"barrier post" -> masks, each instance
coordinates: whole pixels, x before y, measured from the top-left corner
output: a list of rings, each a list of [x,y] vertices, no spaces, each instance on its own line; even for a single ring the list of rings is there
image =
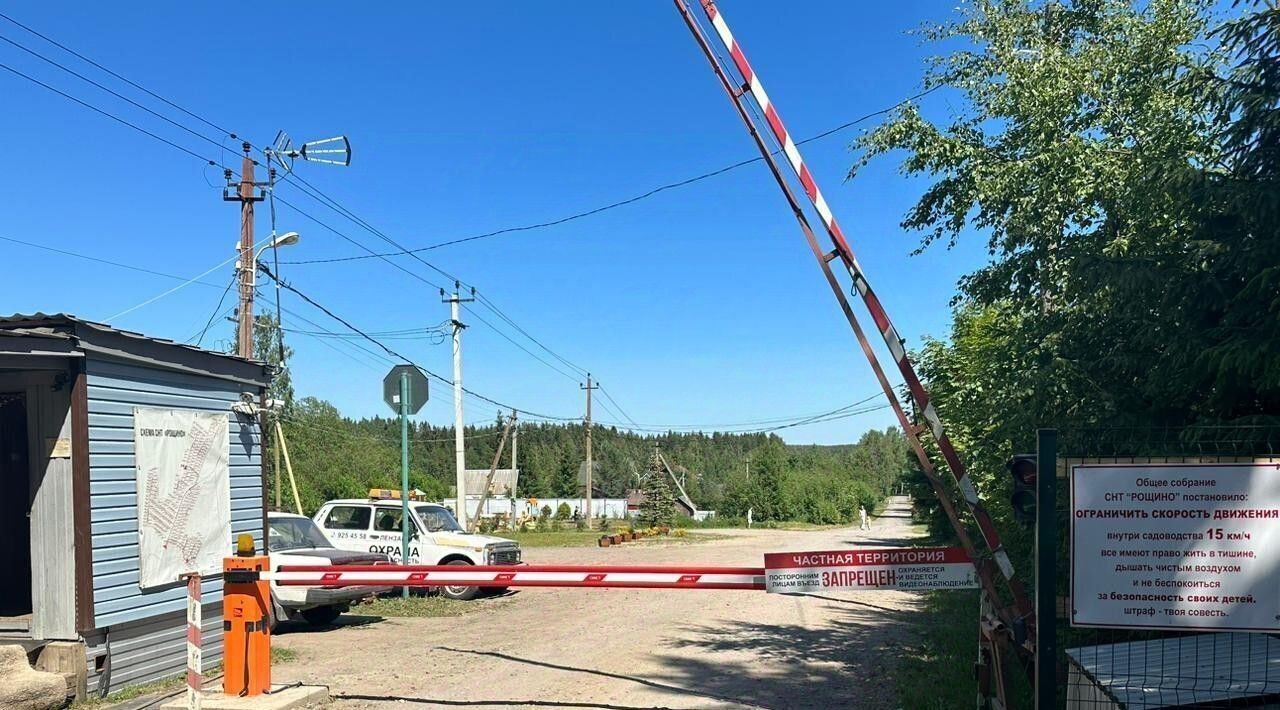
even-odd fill
[[[202,668],[202,642],[201,633],[202,619],[201,596],[201,576],[197,573],[187,575],[187,690],[186,697],[188,710],[201,710]]]
[[[239,696],[255,696],[270,690],[270,595],[269,582],[261,578],[261,573],[270,569],[268,556],[256,556],[252,536],[243,533],[237,540],[237,556],[224,558],[223,622],[224,666],[224,694]]]

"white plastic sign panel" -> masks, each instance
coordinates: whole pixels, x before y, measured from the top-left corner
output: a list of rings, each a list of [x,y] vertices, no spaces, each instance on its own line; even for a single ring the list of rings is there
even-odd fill
[[[799,593],[850,590],[900,590],[965,589],[978,587],[975,566],[961,547],[945,548],[859,549],[813,552],[767,553],[765,557],[766,591],[772,593]]]
[[[1280,487],[1280,464],[1087,464],[1071,468],[1072,626],[1131,628],[1181,628],[1269,632],[1280,631]]]
[[[229,426],[227,414],[179,410],[134,408],[134,433],[138,519],[140,586],[146,588],[170,584],[189,574],[213,575],[221,573],[222,560],[228,553],[231,540],[229,490]]]

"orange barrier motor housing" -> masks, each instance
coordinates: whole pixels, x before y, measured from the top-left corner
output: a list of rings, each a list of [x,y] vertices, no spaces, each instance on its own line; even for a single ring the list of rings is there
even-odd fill
[[[223,614],[224,674],[224,694],[238,696],[254,696],[270,691],[270,650],[271,602],[269,582],[260,576],[269,569],[269,558],[265,556],[236,556],[224,558]]]

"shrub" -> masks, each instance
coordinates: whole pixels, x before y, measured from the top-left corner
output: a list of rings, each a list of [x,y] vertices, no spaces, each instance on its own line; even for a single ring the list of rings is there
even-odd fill
[[[560,503],[555,512],[555,519],[562,521],[570,519],[572,513],[570,507],[566,502]]]

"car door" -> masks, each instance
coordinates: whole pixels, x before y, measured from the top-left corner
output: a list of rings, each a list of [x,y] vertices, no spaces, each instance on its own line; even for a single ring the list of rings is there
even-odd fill
[[[401,522],[402,518],[402,508],[397,505],[379,505],[374,512],[373,527],[370,536],[377,546],[377,551],[387,554],[393,562],[400,562],[403,557],[403,543]],[[424,542],[421,529],[411,515],[410,547],[409,564],[435,564],[435,559],[424,559],[422,547]]]
[[[373,515],[372,506],[367,504],[349,504],[344,503],[332,505],[324,514],[319,522],[325,535],[336,548],[357,552],[380,552],[371,538],[370,528]]]

